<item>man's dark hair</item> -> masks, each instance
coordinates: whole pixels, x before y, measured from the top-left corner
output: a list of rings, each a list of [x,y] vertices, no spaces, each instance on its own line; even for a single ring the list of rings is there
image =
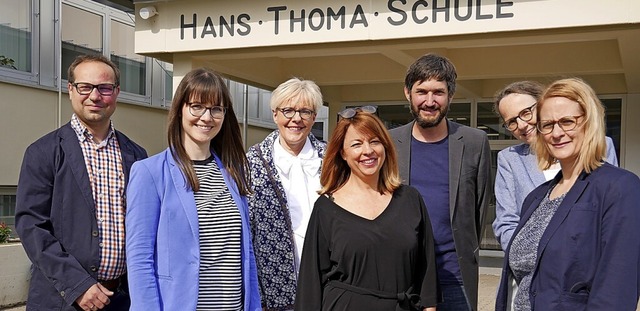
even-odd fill
[[[409,91],[415,83],[426,81],[430,79],[434,79],[438,81],[445,81],[447,85],[448,96],[453,97],[456,87],[456,81],[457,75],[455,67],[451,61],[445,57],[430,53],[424,55],[415,61],[409,68],[405,77],[405,86]]]
[[[77,81],[75,81],[75,76],[74,71],[76,67],[82,63],[91,62],[100,62],[105,64],[109,66],[113,69],[115,77],[115,82],[116,86],[120,86],[120,72],[118,67],[110,60],[103,55],[99,54],[87,54],[83,55],[78,55],[68,69],[68,79],[69,83],[73,83]]]

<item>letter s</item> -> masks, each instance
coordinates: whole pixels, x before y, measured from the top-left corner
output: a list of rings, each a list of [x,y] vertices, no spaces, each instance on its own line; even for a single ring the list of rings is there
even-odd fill
[[[391,12],[398,13],[401,17],[402,18],[398,21],[393,20],[391,17],[388,17],[387,20],[391,25],[398,26],[402,25],[406,22],[407,18],[407,16],[406,12],[401,9],[394,7],[393,4],[395,2],[401,2],[402,4],[406,4],[406,0],[388,0],[388,8]]]

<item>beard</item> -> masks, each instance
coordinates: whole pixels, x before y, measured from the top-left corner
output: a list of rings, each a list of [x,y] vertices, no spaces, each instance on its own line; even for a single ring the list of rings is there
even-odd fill
[[[420,115],[420,109],[412,104],[410,108],[411,113],[414,117],[417,124],[422,128],[430,128],[438,126],[447,115],[449,108],[448,104],[444,106],[440,106],[437,110],[438,112],[435,116],[426,118]]]

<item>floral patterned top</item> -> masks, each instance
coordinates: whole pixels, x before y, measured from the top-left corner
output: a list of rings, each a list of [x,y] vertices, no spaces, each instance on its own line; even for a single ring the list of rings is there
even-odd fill
[[[249,198],[250,221],[262,301],[262,306],[268,310],[292,310],[295,298],[297,278],[295,266],[294,239],[290,215],[285,192],[275,166],[273,156],[273,149],[274,143],[279,136],[279,131],[275,130],[261,142],[251,147],[247,153],[250,169],[253,194]],[[308,138],[319,157],[323,159],[326,149],[326,143],[318,140],[311,133]]]

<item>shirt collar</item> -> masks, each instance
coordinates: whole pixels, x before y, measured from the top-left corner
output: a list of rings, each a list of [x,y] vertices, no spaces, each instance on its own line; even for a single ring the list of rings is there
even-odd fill
[[[71,116],[71,126],[78,138],[80,142],[84,142],[84,141],[88,140],[93,143],[93,136],[89,130],[84,126],[75,113]],[[112,121],[110,121],[109,130],[106,139],[97,145],[102,146],[107,144],[115,134],[115,130]]]
[[[311,159],[315,157],[318,158],[317,154],[310,141],[309,138],[307,138],[303,147],[299,154],[296,156],[290,153],[282,146],[278,137],[274,142],[274,158],[279,158],[283,160],[292,160],[293,158],[304,159]]]
[[[315,175],[319,171],[321,164],[321,160],[318,156],[309,139],[307,137],[305,144],[299,154],[295,156],[286,151],[280,143],[280,141],[277,137],[274,142],[274,164],[286,174],[288,174],[293,163],[300,163],[307,174],[311,176]]]

